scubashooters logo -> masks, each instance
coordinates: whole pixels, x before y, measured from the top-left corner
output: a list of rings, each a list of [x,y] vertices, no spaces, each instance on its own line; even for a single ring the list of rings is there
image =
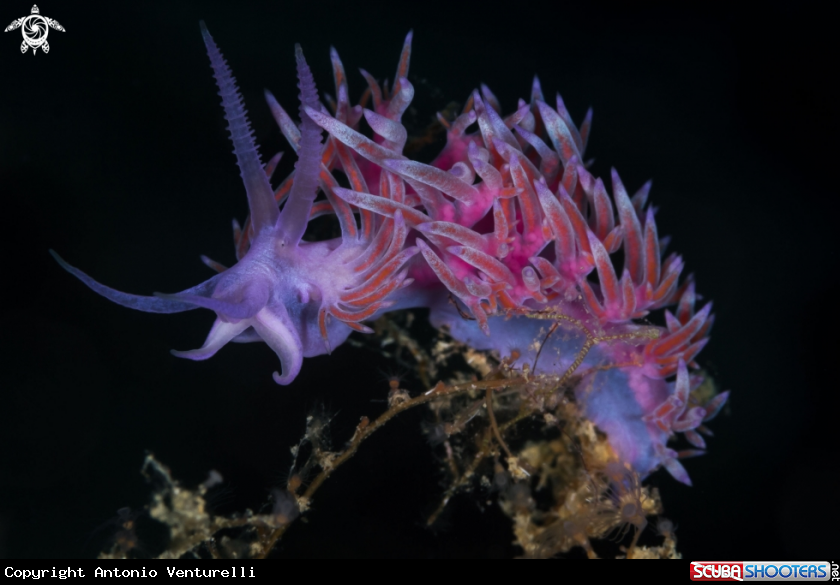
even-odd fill
[[[4,32],[8,32],[20,28],[23,36],[23,41],[20,47],[22,53],[26,53],[29,48],[32,48],[33,56],[39,47],[44,53],[48,53],[50,49],[47,39],[49,27],[62,32],[66,30],[55,20],[40,15],[40,11],[37,5],[33,5],[30,15],[14,20],[10,25],[5,28]]]
[[[742,561],[716,562],[705,562],[695,561],[691,563],[690,576],[691,581],[793,581],[797,582],[810,581],[825,581],[834,580],[829,562],[823,561],[801,561],[746,562]]]

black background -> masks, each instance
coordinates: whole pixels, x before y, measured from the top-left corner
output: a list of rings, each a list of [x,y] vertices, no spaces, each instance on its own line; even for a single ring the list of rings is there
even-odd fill
[[[389,3],[335,8],[319,3],[72,3],[53,1],[39,7],[68,30],[49,32],[50,54],[19,54],[20,31],[0,34],[0,190],[3,212],[0,389],[0,557],[87,557],[96,555],[120,507],[142,508],[150,493],[138,471],[147,448],[191,486],[216,468],[228,481],[214,504],[223,511],[260,506],[271,488],[282,484],[306,414],[322,407],[332,414],[337,444],[349,436],[359,416],[379,413],[394,364],[368,351],[342,345],[332,356],[309,359],[293,386],[277,387],[270,378],[277,359],[265,345],[230,345],[206,363],[178,360],[168,350],[199,347],[213,318],[206,310],[162,317],[129,311],[97,297],[50,259],[48,248],[113,288],[143,294],[184,289],[211,276],[198,254],[232,263],[230,218],[245,218],[246,204],[197,23],[204,18],[240,83],[264,158],[286,147],[262,99],[267,87],[290,112],[297,108],[292,44],[301,42],[321,91],[333,92],[328,47],[336,46],[347,68],[353,100],[364,87],[358,67],[391,79],[405,33],[416,32],[409,78],[417,89],[416,110],[406,116],[420,128],[450,100],[461,101],[482,81],[490,86],[509,112],[538,73],[548,96],[559,90],[576,121],[593,105],[595,115],[588,153],[601,177],[614,165],[631,191],[651,176],[660,234],[671,234],[705,298],[714,299],[717,322],[701,360],[732,395],[730,406],[715,422],[708,455],[685,462],[695,487],[682,486],[661,471],[654,474],[686,559],[801,559],[838,554],[837,339],[837,134],[836,53],[829,17],[795,2],[744,13],[641,3],[618,13],[602,6],[464,3],[468,6]],[[349,556],[386,557],[515,556],[509,522],[485,498],[468,495],[454,499],[441,529],[432,532],[421,525],[441,494],[439,456],[421,434],[422,413],[410,413],[388,425],[321,489],[311,512],[288,532],[277,554],[292,557]],[[0,26],[30,12],[29,2],[4,2]]]

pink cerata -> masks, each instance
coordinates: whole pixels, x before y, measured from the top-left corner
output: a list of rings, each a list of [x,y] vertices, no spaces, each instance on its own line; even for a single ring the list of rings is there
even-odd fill
[[[546,335],[546,321],[531,316],[556,313],[611,341],[598,344],[587,353],[570,380],[584,415],[606,434],[615,453],[644,477],[662,465],[680,482],[691,483],[678,459],[704,450],[703,423],[714,417],[729,396],[725,391],[701,406],[689,394],[704,380],[694,359],[706,344],[713,319],[710,302],[697,310],[693,278],[680,280],[684,260],[674,252],[665,257],[649,199],[650,182],[630,196],[615,169],[610,173],[611,195],[603,181],[589,173],[583,157],[591,124],[591,109],[578,130],[559,95],[551,106],[535,78],[528,101],[520,99],[516,111],[504,117],[497,99],[485,86],[471,95],[462,114],[452,121],[439,117],[447,132],[447,144],[430,165],[410,160],[403,153],[408,137],[401,120],[415,93],[408,77],[412,33],[405,40],[393,85],[381,85],[363,70],[368,87],[359,105],[350,105],[346,73],[335,49],[331,53],[336,92],[328,110],[319,99],[314,80],[299,46],[295,47],[300,96],[298,125],[268,92],[266,98],[281,131],[298,157],[293,171],[275,191],[268,180],[280,156],[262,164],[235,80],[203,22],[201,29],[218,86],[251,214],[243,229],[233,222],[237,263],[229,268],[203,257],[219,274],[181,293],[139,297],[106,287],[52,253],[62,266],[96,292],[118,304],[145,312],[172,313],[198,308],[212,309],[218,315],[202,348],[172,353],[195,361],[209,358],[229,342],[265,341],[276,353],[282,367],[272,377],[280,385],[290,384],[301,370],[303,358],[328,353],[347,339],[351,331],[372,332],[364,323],[392,310],[427,307],[434,327],[447,327],[452,337],[478,350],[494,350],[504,357],[518,351],[515,368],[533,364],[543,374],[564,374],[580,354],[587,337],[580,329],[564,328],[562,334]],[[310,218],[333,213],[341,227],[341,237],[313,242],[302,240]],[[666,443],[678,432],[697,448],[677,453]],[[667,306],[662,327],[649,324],[644,317]],[[343,174],[351,188],[342,188],[336,177]],[[610,258],[621,250],[620,268]]]

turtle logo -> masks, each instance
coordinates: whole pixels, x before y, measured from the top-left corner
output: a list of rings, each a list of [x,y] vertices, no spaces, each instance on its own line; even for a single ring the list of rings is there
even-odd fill
[[[32,48],[33,56],[40,47],[44,53],[48,53],[50,48],[47,42],[49,27],[65,33],[65,29],[55,20],[40,15],[38,5],[33,5],[30,15],[14,20],[9,26],[5,28],[4,32],[8,32],[20,28],[22,29],[23,41],[20,48],[22,53],[26,52],[28,48]]]

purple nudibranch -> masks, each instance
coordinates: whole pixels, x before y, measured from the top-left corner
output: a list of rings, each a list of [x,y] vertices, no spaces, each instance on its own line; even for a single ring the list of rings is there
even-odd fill
[[[694,360],[707,342],[713,319],[710,302],[697,311],[694,278],[680,279],[684,261],[675,252],[665,257],[649,200],[649,181],[631,196],[614,169],[610,175],[611,191],[588,171],[584,159],[592,117],[591,108],[578,129],[558,95],[550,106],[536,77],[528,101],[520,99],[516,110],[503,118],[498,100],[484,84],[471,95],[463,112],[452,121],[438,116],[447,131],[447,144],[430,165],[412,161],[403,154],[408,134],[400,120],[415,93],[408,79],[412,32],[406,38],[392,85],[381,85],[364,71],[372,104],[351,105],[344,68],[334,48],[331,53],[337,96],[328,109],[319,100],[313,77],[298,45],[295,52],[300,92],[299,124],[295,123],[269,92],[266,99],[279,127],[298,157],[294,170],[275,191],[268,180],[280,155],[263,166],[234,77],[203,23],[201,29],[218,87],[251,213],[243,229],[233,223],[237,263],[229,268],[203,257],[219,274],[181,293],[137,296],[106,287],[52,253],[61,266],[102,296],[124,306],[146,312],[173,313],[198,308],[214,310],[217,317],[202,348],[172,353],[195,361],[209,358],[230,341],[265,341],[279,357],[281,369],[272,375],[278,384],[290,384],[301,370],[303,358],[328,353],[346,340],[352,331],[372,332],[364,323],[390,310],[429,307],[431,323],[477,350],[492,350],[504,356],[519,351],[514,367],[533,366],[539,373],[563,375],[586,344],[586,333],[608,339],[590,350],[569,381],[585,416],[605,433],[615,453],[643,476],[663,465],[679,482],[691,483],[678,458],[702,453],[704,422],[714,417],[729,396],[725,391],[701,406],[690,393],[704,380]],[[310,218],[334,213],[342,230],[339,238],[310,242],[302,239]],[[666,444],[679,432],[697,448],[677,453]],[[661,308],[666,326],[654,326],[640,320]],[[610,255],[623,250],[623,264],[619,270]],[[352,188],[342,188],[335,176],[344,174]],[[532,318],[560,314],[562,322]],[[547,335],[552,322],[561,330]]]

